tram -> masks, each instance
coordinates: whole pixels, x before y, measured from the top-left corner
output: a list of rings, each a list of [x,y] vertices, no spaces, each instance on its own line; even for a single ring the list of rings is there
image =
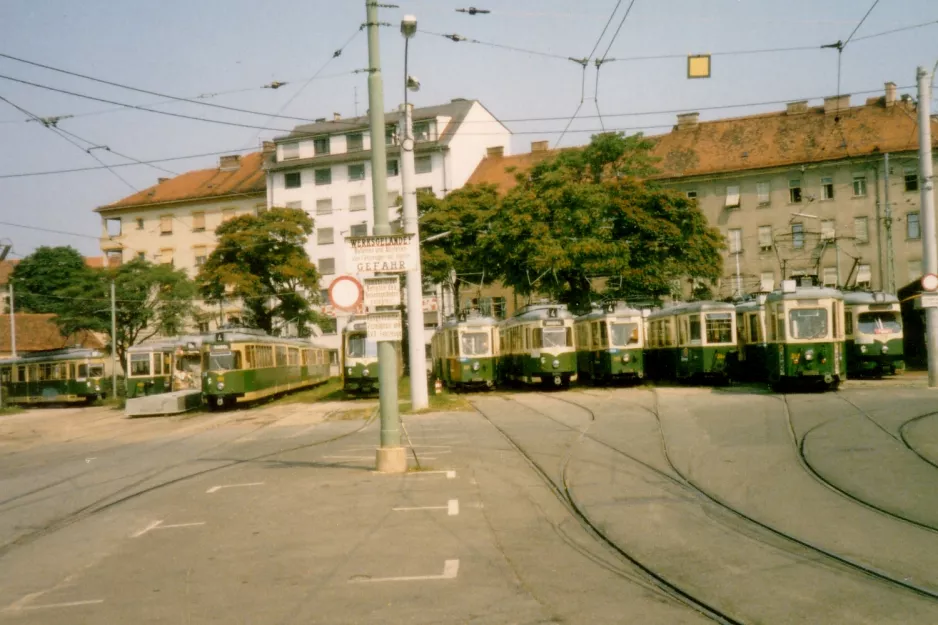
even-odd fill
[[[645,376],[644,357],[645,333],[643,312],[621,303],[611,303],[576,318],[574,325],[578,376],[582,380],[594,383],[604,383],[623,380],[642,380]]]
[[[845,337],[847,370],[849,375],[859,375],[870,374],[878,376],[894,374],[904,369],[903,352],[903,329],[899,299],[895,295],[879,292],[846,292],[843,294],[845,313]]]
[[[161,340],[132,346],[127,351],[126,377],[125,382],[127,399],[175,391],[198,388],[200,381],[201,357],[200,347],[202,342],[202,336],[189,336],[169,337]]]
[[[259,330],[244,328],[225,328],[203,336],[201,348],[201,369],[203,397],[210,408],[230,408],[237,404],[315,385],[328,380],[330,368],[328,350],[312,343],[307,339],[273,337]]]
[[[379,377],[378,346],[376,341],[367,338],[367,325],[364,317],[352,317],[342,332],[342,344],[340,352],[340,365],[342,373],[343,389],[347,394],[356,395],[363,395],[376,393],[379,389]],[[397,363],[397,378],[401,379],[403,375],[403,357],[399,346],[395,343],[395,352]]]
[[[756,298],[736,305],[737,342],[738,348],[731,377],[741,380],[764,380],[766,373],[766,315],[766,294],[758,294]]]
[[[106,354],[97,350],[73,347],[32,353],[18,357],[0,360],[0,383],[4,402],[14,404],[72,403],[89,402],[105,397],[107,391],[104,385]]]
[[[806,383],[835,390],[846,377],[844,334],[845,320],[843,295],[838,289],[810,286],[797,286],[793,280],[782,281],[782,289],[766,295],[766,377],[775,390],[783,390],[796,383]]]
[[[498,355],[498,322],[492,317],[477,315],[470,315],[448,320],[435,333],[431,342],[431,357],[433,365],[433,376],[448,388],[461,389],[478,388],[493,389],[496,381],[496,362]]]
[[[574,316],[563,304],[539,304],[527,306],[499,324],[499,343],[498,376],[499,382],[510,381],[548,386],[567,387],[577,379],[577,366],[573,335]]]
[[[738,348],[736,338],[736,311],[733,304],[713,301],[700,301],[681,304],[654,312],[648,316],[648,347],[646,353],[649,361],[646,365],[657,379],[711,379],[721,383],[729,382],[730,363],[735,357]]]

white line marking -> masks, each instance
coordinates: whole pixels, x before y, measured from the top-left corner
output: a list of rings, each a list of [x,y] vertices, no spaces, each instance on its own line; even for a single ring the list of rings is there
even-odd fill
[[[86,463],[90,463],[91,461],[96,460],[96,457],[89,457],[91,458],[86,458],[85,461]]]
[[[422,581],[452,579],[456,578],[458,573],[459,563],[459,559],[445,560],[442,575],[416,576],[395,577],[375,578],[350,579],[348,583],[396,582],[401,581]]]
[[[433,474],[445,474],[447,479],[452,479],[456,478],[456,470],[436,470],[434,471],[421,471],[410,473],[404,474],[411,476],[421,476]]]
[[[137,538],[153,530],[160,529],[164,529],[197,526],[205,525],[205,522],[197,522],[163,525],[163,520],[159,520],[153,522],[141,530],[131,535],[132,538]]]
[[[426,506],[422,507],[400,507],[392,508],[393,511],[408,511],[431,510],[447,510],[449,506]]]
[[[193,522],[189,523],[174,524],[162,526],[155,529],[164,529],[185,527],[196,526],[201,526],[207,524],[204,522]]]
[[[100,604],[104,602],[103,598],[94,600],[89,600],[59,603],[25,606],[17,609],[22,610],[31,610],[51,608],[57,608],[81,606],[85,605]]]
[[[458,499],[452,499],[448,501],[448,505],[447,507],[449,516],[455,516],[459,514],[459,504]]]
[[[265,482],[255,482],[253,483],[230,484],[228,485],[219,485],[213,486],[206,490],[206,493],[210,494],[222,489],[227,488],[246,487],[263,485]]]
[[[339,455],[334,456],[330,455],[331,456],[322,456],[323,459],[330,459],[353,460],[373,460],[375,456],[361,456]]]
[[[163,521],[162,520],[158,520],[151,523],[143,529],[131,535],[132,538],[136,538],[141,536],[161,525]]]

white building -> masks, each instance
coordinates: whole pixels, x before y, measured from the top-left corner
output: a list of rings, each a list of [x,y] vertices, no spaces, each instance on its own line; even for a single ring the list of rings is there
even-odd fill
[[[344,237],[371,234],[374,225],[371,171],[371,142],[367,116],[343,119],[337,115],[334,119],[298,126],[288,136],[276,138],[276,158],[266,164],[268,206],[297,208],[307,211],[314,219],[316,229],[306,249],[322,275],[321,287],[324,295],[335,277],[348,274]],[[486,154],[507,154],[512,133],[477,100],[455,99],[446,104],[414,110],[416,188],[429,190],[441,197],[451,190],[462,187]],[[385,140],[388,154],[388,190],[391,221],[399,220],[401,184],[398,140],[399,112],[385,114],[387,128]],[[338,348],[339,338],[334,334],[322,338],[331,348]],[[430,312],[424,325],[430,329],[437,325],[435,313]],[[336,330],[340,334],[345,320],[338,316]]]

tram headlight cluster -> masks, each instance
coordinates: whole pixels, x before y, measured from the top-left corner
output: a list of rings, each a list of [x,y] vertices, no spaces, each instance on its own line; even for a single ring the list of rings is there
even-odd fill
[[[225,384],[222,382],[218,382],[216,386],[217,390],[222,390],[225,388]]]
[[[553,368],[557,369],[560,365],[560,363],[559,359],[554,359],[552,363]]]
[[[369,375],[369,371],[366,367],[366,369],[363,369],[362,374],[365,378],[366,377]]]
[[[622,361],[623,363],[627,363],[630,362],[631,359],[629,354],[626,354],[622,356]]]
[[[353,370],[352,368],[348,368],[347,371],[348,375],[352,376],[351,375],[353,374]]]
[[[480,367],[480,363],[476,361],[477,362],[473,362],[472,366],[472,370],[475,371],[479,371]]]
[[[888,352],[888,346],[884,344],[882,346],[882,350],[881,350],[884,354]]]
[[[809,361],[813,360],[814,356],[814,351],[811,349],[809,349],[805,351],[804,355],[805,361]]]

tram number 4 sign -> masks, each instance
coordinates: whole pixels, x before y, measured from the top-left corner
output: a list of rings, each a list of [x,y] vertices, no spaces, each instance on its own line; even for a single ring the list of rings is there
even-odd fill
[[[363,280],[364,290],[364,301],[366,308],[370,309],[387,306],[392,307],[401,306],[401,286],[399,276],[385,276],[373,278],[366,278]]]
[[[388,312],[369,313],[366,318],[367,338],[376,341],[402,341],[403,335],[403,331],[402,316],[400,311],[392,311]]]
[[[360,237],[350,237],[346,238],[349,248],[349,260],[356,273],[404,273],[416,267],[417,261],[417,246],[413,234],[397,234],[380,236]]]

